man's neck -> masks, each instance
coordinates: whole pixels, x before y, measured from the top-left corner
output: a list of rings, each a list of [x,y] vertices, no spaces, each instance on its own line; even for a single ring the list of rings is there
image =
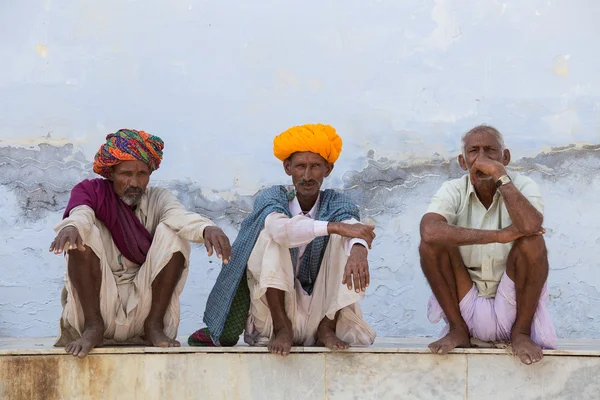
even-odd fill
[[[298,194],[297,193],[297,198],[300,205],[302,211],[305,212],[309,212],[314,206],[318,198],[318,193],[316,196],[308,198],[304,198],[304,197]]]
[[[475,186],[474,187],[477,196],[486,209],[489,209],[493,202],[494,197],[497,190],[495,183],[491,180],[487,180],[489,181],[484,181]]]

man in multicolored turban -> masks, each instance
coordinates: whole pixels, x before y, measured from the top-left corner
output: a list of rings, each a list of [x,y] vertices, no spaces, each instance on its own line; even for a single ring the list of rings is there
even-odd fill
[[[238,236],[232,247],[231,261],[224,265],[208,300],[203,320],[208,326],[190,335],[189,345],[235,345],[245,328],[245,341],[251,345],[266,345],[273,354],[288,355],[292,345],[320,345],[335,350],[342,350],[354,345],[371,345],[376,334],[363,319],[358,302],[363,297],[370,280],[367,257],[368,250],[375,235],[373,226],[361,224],[358,207],[342,194],[333,190],[321,190],[324,179],[329,176],[342,149],[342,141],[332,126],[318,124],[293,127],[274,139],[274,153],[282,162],[286,174],[292,177],[293,186],[276,186],[263,190],[256,196],[253,211],[243,222]]]
[[[67,272],[62,297],[63,311],[56,346],[65,346],[66,351],[76,356],[85,357],[93,348],[108,344],[148,344],[161,347],[180,346],[175,339],[180,319],[179,298],[187,277],[190,253],[189,241],[204,243],[210,256],[214,250],[226,264],[232,252],[226,235],[208,219],[195,213],[187,212],[178,200],[168,190],[156,187],[147,187],[151,173],[159,167],[162,157],[163,143],[161,139],[141,131],[123,129],[108,136],[95,157],[93,170],[105,179],[84,180],[74,187],[62,221],[55,228],[57,235],[49,249],[57,254],[66,253]]]

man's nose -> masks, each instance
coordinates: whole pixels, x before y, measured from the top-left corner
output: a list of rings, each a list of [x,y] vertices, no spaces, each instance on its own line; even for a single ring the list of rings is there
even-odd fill
[[[304,171],[303,178],[305,181],[309,181],[311,178],[311,170],[310,168],[306,168]]]
[[[132,177],[128,180],[127,185],[128,187],[133,188],[138,188],[139,186],[139,181],[137,177]]]
[[[478,151],[476,159],[480,158],[484,158],[488,157],[485,149],[484,148],[480,148],[479,153]]]

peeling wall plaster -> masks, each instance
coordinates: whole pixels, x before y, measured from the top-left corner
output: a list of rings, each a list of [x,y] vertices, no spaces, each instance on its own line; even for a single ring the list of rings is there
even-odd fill
[[[582,145],[600,142],[599,56],[589,50],[589,39],[599,29],[592,17],[600,3],[590,0],[577,3],[455,0],[380,2],[259,1],[251,2],[182,0],[147,3],[110,0],[100,3],[39,1],[36,6],[13,1],[0,6],[0,59],[11,60],[0,67],[0,336],[47,336],[56,334],[64,267],[62,258],[47,253],[48,246],[73,184],[91,176],[91,159],[106,134],[122,127],[143,129],[161,136],[166,142],[164,165],[152,177],[152,184],[169,187],[188,208],[210,216],[233,238],[259,187],[289,181],[271,151],[272,136],[291,125],[319,121],[333,124],[344,138],[344,151],[326,185],[346,191],[377,224],[378,239],[370,256],[373,281],[363,305],[366,317],[383,336],[435,335],[442,327],[430,325],[424,316],[429,290],[418,265],[418,223],[430,199],[442,182],[462,174],[454,159],[459,150],[461,133],[484,121],[499,127],[513,153],[513,166],[538,181],[546,201],[546,235],[550,260],[550,306],[560,337],[600,337],[600,262],[596,256],[598,245],[600,145]],[[182,335],[200,326],[206,298],[221,266],[206,257],[203,247],[194,246],[191,272],[182,299]]]

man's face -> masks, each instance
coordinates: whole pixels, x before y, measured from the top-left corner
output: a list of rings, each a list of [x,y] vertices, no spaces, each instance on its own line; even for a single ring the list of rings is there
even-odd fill
[[[142,161],[137,160],[135,161],[124,161],[112,168],[112,172],[110,178],[113,182],[115,192],[128,206],[134,206],[138,204],[148,185],[151,172],[147,164]]]
[[[463,169],[470,171],[476,160],[482,157],[507,165],[511,157],[507,156],[508,150],[502,148],[502,145],[494,134],[484,131],[480,131],[469,134],[465,139],[463,155],[459,156],[459,161]],[[476,171],[476,177],[478,182],[492,179],[492,177],[483,173],[480,171]],[[460,160],[461,156],[463,160]]]
[[[298,194],[303,197],[313,197],[317,196],[324,180],[331,172],[333,168],[333,164],[328,163],[321,155],[310,152],[296,152],[291,157],[284,161],[284,168],[287,174],[292,177],[292,180]]]

